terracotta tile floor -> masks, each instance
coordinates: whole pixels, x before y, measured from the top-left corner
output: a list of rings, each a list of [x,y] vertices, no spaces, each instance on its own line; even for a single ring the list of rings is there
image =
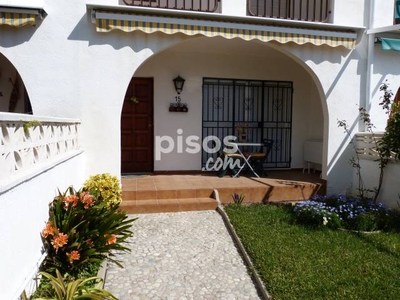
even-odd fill
[[[138,205],[144,209],[151,205],[162,204],[167,206],[173,211],[180,211],[184,206],[192,208],[197,207],[208,198],[212,198],[214,189],[218,190],[220,199],[222,203],[230,203],[232,193],[241,193],[245,195],[245,202],[273,202],[296,201],[307,199],[319,190],[323,190],[324,182],[319,179],[318,173],[304,174],[300,171],[296,170],[294,171],[272,171],[268,172],[269,177],[265,178],[247,177],[232,178],[228,176],[221,178],[211,174],[203,173],[196,175],[156,175],[134,176],[123,176],[122,180],[123,196],[123,200],[127,206],[127,200],[131,204]]]

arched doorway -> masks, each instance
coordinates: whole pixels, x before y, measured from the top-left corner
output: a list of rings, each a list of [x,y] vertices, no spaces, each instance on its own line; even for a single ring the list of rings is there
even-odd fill
[[[289,83],[287,91],[294,94],[285,98],[293,102],[293,106],[287,105],[282,112],[290,116],[290,128],[288,145],[283,145],[283,138],[279,137],[279,133],[273,137],[276,141],[276,147],[274,155],[280,155],[279,151],[287,151],[285,164],[276,164],[268,166],[279,168],[303,168],[305,164],[303,157],[303,147],[306,140],[312,139],[325,140],[325,119],[326,109],[321,104],[323,100],[315,78],[306,69],[305,63],[300,63],[281,51],[265,43],[244,41],[240,39],[232,39],[200,37],[188,40],[152,56],[143,63],[133,75],[137,78],[152,78],[154,85],[154,120],[153,139],[155,140],[153,157],[155,171],[189,170],[201,170],[203,161],[201,151],[191,151],[201,146],[204,135],[204,122],[205,88],[204,79],[208,78],[249,83],[260,82],[264,84],[270,82],[276,83],[285,82]],[[188,112],[172,112],[168,109],[175,100],[176,93],[172,81],[178,74],[187,80],[181,95],[182,102],[187,104]],[[160,137],[168,137],[169,141],[162,145],[157,143]],[[271,101],[271,111],[278,102],[274,97]],[[220,87],[220,96],[224,97],[224,87]],[[243,89],[244,100],[247,89]],[[276,119],[267,119],[274,123]],[[267,128],[270,124],[261,124]],[[252,125],[261,126],[257,122]],[[277,97],[283,93],[277,92]],[[254,138],[259,136],[255,133]]]
[[[32,108],[28,94],[22,79],[20,75],[16,69],[13,65],[5,56],[0,53],[0,112],[22,113],[33,114]]]

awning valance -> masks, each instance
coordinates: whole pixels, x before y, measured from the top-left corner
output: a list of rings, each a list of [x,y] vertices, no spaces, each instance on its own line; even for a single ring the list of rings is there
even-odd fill
[[[36,17],[43,17],[44,10],[38,9],[31,9],[11,7],[0,7],[0,25],[8,25],[14,27],[21,27],[26,25],[30,25],[34,26],[36,22]]]
[[[175,18],[160,16],[132,14],[116,12],[99,11],[95,11],[94,16],[97,32],[109,32],[113,30],[121,30],[125,32],[140,31],[147,33],[161,32],[167,34],[173,34],[180,33],[191,36],[196,35],[201,35],[209,37],[240,38],[247,41],[256,39],[264,42],[275,41],[281,43],[293,42],[300,45],[310,43],[317,46],[326,45],[333,47],[343,46],[349,49],[355,48],[357,35],[355,32],[323,30],[287,27],[271,26],[255,24],[214,21],[183,18]]]

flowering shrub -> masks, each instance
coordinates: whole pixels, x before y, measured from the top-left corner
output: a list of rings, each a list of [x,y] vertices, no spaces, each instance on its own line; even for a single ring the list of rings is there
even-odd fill
[[[120,183],[116,176],[113,176],[107,173],[103,173],[105,174],[100,174],[91,176],[84,184],[83,190],[90,192],[90,194],[95,196],[99,201],[104,201],[109,208],[115,205],[119,205],[122,200],[122,195]]]
[[[328,206],[324,203],[311,200],[308,200],[303,202],[298,203],[294,208],[294,212],[297,220],[300,223],[313,226],[325,226],[331,228],[338,228],[340,224],[340,221],[338,216],[334,209]]]
[[[383,203],[374,203],[370,200],[362,200],[359,198],[343,195],[322,196],[316,195],[309,200],[299,203],[295,206],[294,211],[297,220],[301,223],[313,225],[325,225],[322,223],[330,224],[332,228],[343,227],[343,228],[366,231],[371,230],[382,229],[385,225],[388,214],[388,210]]]
[[[110,255],[111,250],[131,251],[123,245],[127,238],[131,236],[130,226],[135,219],[127,219],[126,213],[118,210],[118,205],[109,206],[102,198],[94,196],[87,191],[76,191],[71,187],[65,193],[61,193],[50,203],[49,219],[41,233],[44,247],[47,253],[47,257],[41,267],[42,270],[55,274],[55,269],[59,269],[62,274],[68,273],[73,276],[77,274],[90,263],[100,262]]]

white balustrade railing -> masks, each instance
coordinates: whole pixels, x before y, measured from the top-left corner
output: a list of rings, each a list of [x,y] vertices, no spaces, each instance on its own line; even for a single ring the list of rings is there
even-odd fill
[[[355,135],[355,140],[357,152],[360,158],[368,159],[371,160],[375,160],[379,158],[379,156],[378,152],[376,148],[377,143],[381,140],[383,136],[383,132],[369,133],[371,132],[360,132]]]
[[[0,181],[8,179],[11,176],[21,174],[37,166],[49,163],[78,150],[79,150],[79,142],[78,138],[80,121],[72,119],[53,118],[11,113],[0,113]]]

